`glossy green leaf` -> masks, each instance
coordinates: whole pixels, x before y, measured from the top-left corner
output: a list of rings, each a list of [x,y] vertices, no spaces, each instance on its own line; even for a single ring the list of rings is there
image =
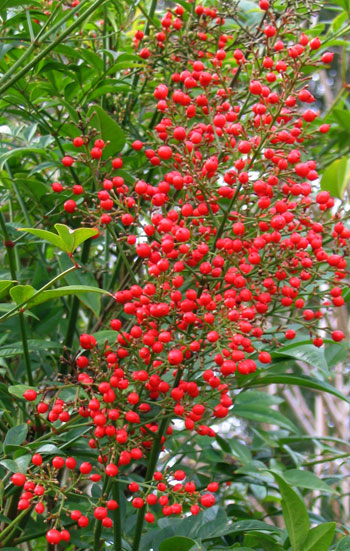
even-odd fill
[[[6,296],[8,291],[13,284],[17,282],[14,280],[1,280],[0,283],[0,298]]]
[[[328,551],[333,541],[335,533],[336,526],[336,522],[328,522],[314,527],[310,530],[306,540],[304,544],[303,551]]]
[[[125,144],[125,136],[123,131],[119,125],[98,105],[93,105],[88,112],[88,117],[93,115],[90,124],[99,130],[100,135],[105,142],[110,141],[110,144],[103,149],[103,159],[104,159],[121,151]]]
[[[67,226],[62,224],[55,224],[55,228],[60,237],[67,248],[69,247],[69,252],[74,252],[77,247],[82,243],[88,239],[98,234],[98,230],[94,228],[79,228],[72,230]]]
[[[283,476],[286,481],[292,486],[314,490],[318,490],[323,491],[330,493],[334,493],[335,491],[329,485],[324,482],[317,476],[313,472],[304,470],[296,469],[292,469],[283,472]]]
[[[16,286],[11,288],[10,291],[11,298],[17,303],[15,304],[20,304],[24,302],[29,300],[36,291],[32,286],[28,285],[18,285]]]
[[[343,157],[332,162],[327,168],[323,174],[321,181],[321,190],[329,191],[331,195],[340,198],[342,198],[348,184],[350,180],[350,159],[347,157]]]
[[[343,537],[339,542],[336,548],[336,551],[350,551],[350,537]]]
[[[22,159],[27,156],[43,155],[47,152],[43,148],[27,147],[21,147],[19,148],[13,149],[4,153],[0,157],[0,170],[2,170],[6,163],[10,160],[17,157],[21,157]]]
[[[37,390],[35,387],[22,384],[17,384],[19,385],[13,385],[8,387],[8,392],[12,395],[18,398],[25,400],[23,396],[24,392],[27,390],[32,389]]]
[[[267,386],[271,384],[279,384],[294,385],[328,393],[333,395],[349,403],[349,399],[331,385],[325,382],[317,380],[307,376],[295,375],[291,374],[271,375],[263,375],[252,380],[250,384],[253,386]]]
[[[9,445],[16,445],[21,446],[19,445],[23,444],[26,439],[28,431],[28,425],[26,424],[21,424],[11,428],[7,433],[6,435],[3,443],[5,451],[6,453],[6,447]]]
[[[327,362],[325,358],[324,349],[316,347],[308,341],[298,342],[288,345],[284,346],[280,351],[274,351],[272,354],[272,358],[283,357],[291,357],[297,360],[302,361],[316,368],[318,368],[328,376],[329,376],[329,372]]]
[[[263,405],[257,404],[250,404],[246,406],[235,405],[231,411],[233,415],[257,422],[265,423],[274,424],[292,431],[297,433],[297,429],[293,423],[289,419],[279,412],[271,409]]]
[[[55,224],[55,227],[57,234],[48,231],[35,228],[19,228],[18,230],[32,234],[48,242],[62,250],[68,253],[73,253],[80,244],[90,238],[98,234],[98,230],[93,228],[80,228],[73,230],[67,226],[62,224]]]
[[[83,285],[69,285],[71,286],[66,286],[55,289],[44,291],[34,299],[28,303],[30,307],[35,306],[49,300],[56,299],[62,297],[62,296],[75,295],[82,293],[86,293],[111,294],[106,291],[102,289],[96,287],[92,287]]]
[[[197,543],[193,539],[183,536],[175,536],[165,539],[159,546],[159,551],[188,551]]]
[[[63,347],[63,345],[59,343],[55,342],[51,340],[50,341],[35,339],[28,339],[27,344],[29,352],[39,352],[53,350],[58,349]],[[5,345],[0,347],[0,358],[7,358],[23,354],[23,342],[17,342],[10,345]]]
[[[283,516],[287,531],[293,551],[305,551],[304,546],[310,527],[310,522],[306,507],[304,503],[297,493],[291,488],[281,476],[274,472],[270,471],[274,477],[279,487],[282,498],[282,508]]]

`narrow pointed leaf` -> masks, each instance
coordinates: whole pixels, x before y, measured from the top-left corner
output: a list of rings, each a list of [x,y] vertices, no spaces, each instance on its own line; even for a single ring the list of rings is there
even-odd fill
[[[310,531],[304,545],[303,551],[328,551],[333,541],[335,533],[336,526],[336,522],[329,522],[313,527]]]
[[[282,498],[282,509],[284,521],[293,551],[305,551],[304,545],[310,528],[310,522],[306,507],[304,503],[297,493],[291,488],[281,476],[274,472],[270,471],[274,477],[279,487]]]

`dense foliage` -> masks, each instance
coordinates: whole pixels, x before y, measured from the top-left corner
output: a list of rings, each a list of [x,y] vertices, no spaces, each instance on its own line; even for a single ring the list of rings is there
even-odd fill
[[[297,1],[171,2],[123,0],[28,1],[6,0],[0,8],[0,99],[2,147],[0,153],[2,259],[0,290],[0,378],[1,431],[0,548],[4,550],[36,549],[157,551],[237,549],[243,551],[325,551],[350,549],[345,525],[349,519],[348,436],[338,416],[349,415],[349,400],[343,379],[347,337],[348,265],[350,230],[346,188],[350,176],[347,67],[350,5],[343,1],[327,7]]]

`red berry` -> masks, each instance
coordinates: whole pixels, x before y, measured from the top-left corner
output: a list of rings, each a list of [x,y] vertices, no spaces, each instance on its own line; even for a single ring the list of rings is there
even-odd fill
[[[58,544],[61,540],[61,533],[56,529],[52,529],[47,532],[46,537],[48,543],[53,545]]]
[[[23,393],[23,397],[28,401],[35,401],[37,397],[37,393],[36,390],[32,389],[28,389]]]
[[[77,206],[76,202],[73,200],[67,200],[64,204],[64,210],[69,213],[74,213],[75,209],[76,211]]]
[[[37,453],[32,456],[32,463],[37,466],[38,466],[42,465],[43,461],[43,459],[41,455]]]
[[[62,192],[63,188],[62,184],[59,183],[59,182],[56,182],[52,183],[51,187],[54,192],[58,193]]]
[[[339,330],[337,330],[332,332],[332,338],[335,342],[339,342],[345,338],[345,336],[343,332]]]
[[[214,503],[216,502],[215,497],[211,494],[204,494],[201,498],[200,500],[202,505],[205,507],[211,507],[216,504]]]
[[[16,486],[23,486],[26,480],[26,478],[25,474],[21,473],[16,473],[12,475],[11,478],[12,483]]]
[[[82,147],[84,144],[84,139],[81,137],[75,137],[73,141],[73,145],[78,148]]]
[[[62,163],[65,167],[69,167],[73,165],[74,161],[74,159],[73,158],[69,156],[66,156],[62,158]]]

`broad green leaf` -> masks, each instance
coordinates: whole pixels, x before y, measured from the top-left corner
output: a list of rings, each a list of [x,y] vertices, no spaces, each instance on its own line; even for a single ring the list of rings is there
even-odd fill
[[[328,551],[333,541],[335,533],[336,526],[336,522],[328,522],[314,527],[310,530],[306,540],[304,544],[303,551]]]
[[[6,295],[11,286],[17,282],[14,280],[1,280],[0,283],[0,298]]]
[[[56,247],[65,251],[65,252],[69,252],[64,247],[64,245],[61,239],[58,235],[48,231],[35,228],[18,228],[18,231],[23,231],[29,233],[42,239],[49,242],[50,243]]]
[[[233,415],[254,421],[264,423],[274,424],[292,431],[297,433],[297,429],[293,423],[286,417],[279,412],[271,409],[263,405],[255,404],[250,404],[246,406],[240,405],[234,406],[231,412]]]
[[[38,352],[53,349],[63,348],[63,344],[57,343],[52,341],[48,341],[37,339],[28,339],[27,342],[29,352]],[[15,356],[23,354],[23,342],[17,342],[10,345],[5,345],[0,348],[0,357],[6,358]]]
[[[8,387],[8,390],[10,394],[24,400],[23,395],[26,390],[32,389],[37,390],[35,387],[21,384],[17,384],[19,385],[13,385]]]
[[[110,141],[110,144],[104,148],[103,160],[104,159],[121,151],[125,144],[125,136],[123,131],[119,125],[98,105],[94,105],[89,110],[87,116],[93,115],[90,124],[99,130],[101,137],[105,142]]]
[[[193,539],[183,536],[175,536],[165,539],[159,546],[159,551],[189,551],[197,543]]]
[[[70,247],[70,252],[74,252],[77,247],[82,243],[88,239],[98,234],[98,230],[95,228],[79,228],[72,230],[67,226],[62,224],[55,224],[55,228],[65,245]]]
[[[17,230],[30,233],[52,244],[67,253],[73,253],[80,244],[90,238],[98,234],[98,230],[94,228],[80,228],[73,230],[67,226],[62,224],[55,224],[55,228],[58,234],[44,230],[33,228],[20,228]]]
[[[10,429],[7,433],[4,440],[3,444],[6,452],[6,446],[11,445],[16,445],[21,446],[19,445],[23,444],[26,439],[28,431],[28,425],[26,424],[20,424]]]
[[[335,492],[329,485],[324,482],[317,476],[313,472],[304,470],[296,469],[292,469],[283,472],[283,476],[286,481],[292,486],[314,490],[325,491],[329,493],[333,493]]]
[[[282,551],[282,547],[276,542],[274,535],[262,533],[263,532],[251,532],[244,535],[243,543],[250,546],[254,549],[258,548],[264,551]]]
[[[304,546],[310,527],[310,522],[306,507],[303,501],[298,495],[286,482],[281,476],[274,472],[270,471],[274,477],[279,487],[282,498],[282,508],[283,516],[287,531],[293,551],[305,551]]]
[[[346,157],[343,157],[334,161],[328,166],[323,174],[321,181],[321,189],[328,191],[332,194],[330,195],[340,198],[342,198],[350,179],[350,158]]]
[[[274,374],[254,378],[250,383],[251,386],[267,386],[271,384],[279,384],[294,385],[329,393],[349,403],[349,399],[346,397],[339,391],[331,385],[325,382],[317,380],[307,376],[288,374],[275,375]]]
[[[336,551],[350,551],[350,537],[343,537],[339,542],[336,548]]]
[[[44,291],[39,295],[29,302],[29,306],[35,306],[49,300],[56,299],[62,297],[62,296],[75,295],[82,293],[95,293],[112,295],[108,292],[100,288],[81,285],[69,285],[71,286],[66,286],[55,289]]]
[[[316,347],[308,341],[291,344],[283,347],[280,351],[271,353],[273,358],[282,357],[291,357],[297,360],[302,361],[316,368],[318,368],[322,371],[327,375],[329,374],[328,366],[325,357],[323,348],[318,348]]]
[[[333,31],[333,32],[337,32],[341,27],[347,20],[348,16],[346,12],[344,11],[335,17],[332,22],[331,27]]]
[[[36,291],[32,286],[17,286],[11,289],[12,298],[19,304],[26,301],[26,308],[30,308],[51,300],[70,295],[77,295],[83,293],[90,293],[107,294],[110,296],[114,296],[110,293],[97,287],[81,285],[72,285],[68,286],[64,286],[57,289],[47,290],[42,292],[32,299],[31,298]],[[16,291],[17,287],[26,288]]]
[[[31,297],[36,291],[31,285],[18,285],[16,286],[11,288],[10,291],[11,298],[17,303],[15,304],[20,304],[24,302],[29,300]]]
[[[26,473],[29,464],[31,460],[31,455],[27,454],[28,455],[23,455],[20,457],[14,460],[10,459],[5,459],[1,461],[0,460],[0,464],[13,473],[18,472]]]
[[[2,170],[5,164],[11,159],[20,156],[22,160],[26,155],[30,155],[28,156],[40,154],[43,155],[48,153],[43,148],[27,147],[21,147],[19,148],[13,149],[4,153],[0,156],[0,170]]]
[[[57,223],[54,227],[58,234],[60,239],[63,244],[65,249],[64,250],[68,252],[73,252],[74,250],[74,238],[73,234],[74,230],[72,230],[67,226],[66,225]]]
[[[265,392],[260,392],[256,390],[246,390],[248,391],[243,391],[238,394],[235,399],[235,405],[246,405],[250,403],[257,403],[260,405],[277,405],[283,402],[283,398],[277,397],[279,396],[270,395]]]
[[[37,454],[38,453],[44,454],[53,454],[62,453],[62,449],[61,451],[56,445],[50,444],[45,444],[36,449]]]

